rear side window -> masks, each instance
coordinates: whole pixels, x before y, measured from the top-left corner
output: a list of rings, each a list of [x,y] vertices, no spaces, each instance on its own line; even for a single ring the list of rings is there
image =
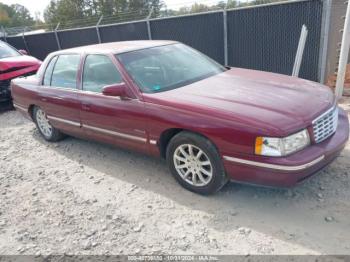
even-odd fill
[[[122,78],[119,72],[116,67],[112,62],[108,56],[102,55],[88,55],[85,60],[84,68],[83,73],[83,90],[101,93],[103,87],[108,85],[120,83],[122,82]]]
[[[59,87],[64,88],[73,88],[75,89],[77,85],[76,84],[77,75],[80,59],[80,55],[70,54],[66,55],[60,55],[57,60],[54,67],[51,79],[51,86]]]
[[[44,78],[43,85],[48,86],[52,85],[51,84],[51,78],[54,66],[57,60],[57,56],[53,57],[55,58],[52,58],[47,67],[45,73]]]

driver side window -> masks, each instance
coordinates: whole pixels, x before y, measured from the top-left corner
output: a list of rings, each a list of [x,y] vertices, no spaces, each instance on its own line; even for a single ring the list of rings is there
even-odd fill
[[[101,93],[104,86],[120,83],[122,82],[122,78],[119,72],[116,67],[108,57],[104,55],[88,55],[85,60],[83,72],[83,80],[82,82],[84,91],[89,91],[94,92]]]

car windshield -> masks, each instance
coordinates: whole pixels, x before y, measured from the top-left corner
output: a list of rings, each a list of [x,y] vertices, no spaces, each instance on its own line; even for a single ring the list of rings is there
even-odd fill
[[[0,59],[10,57],[18,56],[21,54],[18,51],[7,44],[3,42],[0,41]]]
[[[197,51],[183,44],[174,44],[170,45],[161,46],[118,54],[117,57],[133,79],[139,86],[144,93],[156,93],[181,87],[209,77],[220,73],[226,70],[225,68],[211,59]]]

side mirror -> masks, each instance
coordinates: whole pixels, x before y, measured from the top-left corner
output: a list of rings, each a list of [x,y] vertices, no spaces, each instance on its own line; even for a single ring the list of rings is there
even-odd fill
[[[22,49],[19,49],[21,50],[17,50],[23,55],[28,55],[28,52],[26,50]]]
[[[116,84],[110,85],[103,87],[102,92],[103,95],[110,96],[122,97],[126,95],[126,87],[125,83],[120,83]]]

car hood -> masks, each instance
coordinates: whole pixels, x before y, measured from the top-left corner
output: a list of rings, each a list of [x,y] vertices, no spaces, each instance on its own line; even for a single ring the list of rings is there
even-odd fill
[[[14,68],[23,68],[31,66],[38,66],[38,68],[41,64],[41,61],[31,56],[23,55],[18,55],[20,56],[10,57],[0,59],[0,71],[2,72],[10,70]]]
[[[284,136],[309,126],[314,119],[333,105],[335,101],[334,96],[329,88],[320,84],[306,80],[279,74],[236,68],[235,68],[214,76],[183,87],[168,91],[154,94],[149,94],[145,95],[145,101],[152,103],[156,103],[188,110],[190,111],[203,112],[212,116],[220,118],[231,119],[235,122],[256,128],[263,133],[269,132],[269,134]]]

